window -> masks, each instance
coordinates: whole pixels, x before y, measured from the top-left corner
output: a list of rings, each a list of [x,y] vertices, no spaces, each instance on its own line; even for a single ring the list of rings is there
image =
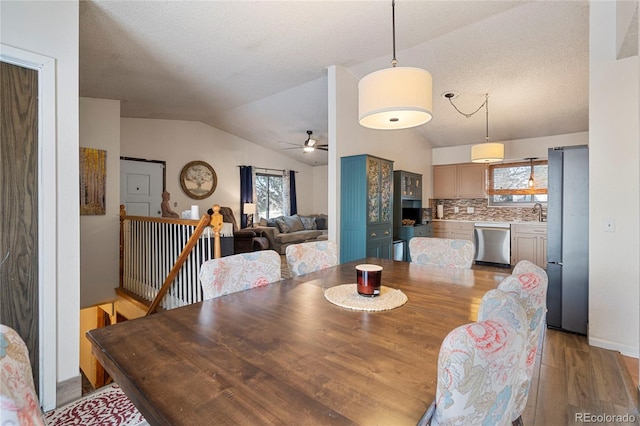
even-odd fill
[[[489,196],[489,205],[498,206],[520,206],[547,202],[547,190],[548,168],[547,161],[533,161],[533,172],[534,184],[533,188],[529,188],[528,184],[531,173],[531,163],[509,163],[493,165],[489,166],[489,174],[488,178],[489,182],[488,192]]]
[[[285,214],[285,180],[283,175],[277,175],[261,173],[256,173],[254,186],[256,199],[257,199],[256,206],[258,217],[263,218],[274,218]]]

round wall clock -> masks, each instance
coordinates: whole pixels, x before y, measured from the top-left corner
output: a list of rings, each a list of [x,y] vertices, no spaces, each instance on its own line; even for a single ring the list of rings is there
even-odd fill
[[[207,198],[214,193],[217,185],[217,177],[215,171],[208,163],[201,161],[192,161],[185,165],[182,170],[180,176],[180,184],[183,190],[190,198],[199,200]]]

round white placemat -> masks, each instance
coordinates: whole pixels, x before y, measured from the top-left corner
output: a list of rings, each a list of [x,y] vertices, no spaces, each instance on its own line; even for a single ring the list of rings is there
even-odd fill
[[[382,285],[380,295],[373,297],[362,296],[357,293],[357,284],[345,284],[328,288],[324,290],[324,295],[327,300],[335,305],[349,309],[364,311],[379,311],[390,310],[401,306],[407,302],[408,298],[401,290],[390,288]]]

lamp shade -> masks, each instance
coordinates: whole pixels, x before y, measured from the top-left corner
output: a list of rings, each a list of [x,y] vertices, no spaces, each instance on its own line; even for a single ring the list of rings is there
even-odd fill
[[[256,212],[256,204],[254,203],[244,203],[243,210],[245,212],[243,213],[248,215],[257,213]]]
[[[471,147],[471,161],[477,163],[487,163],[503,161],[504,159],[504,145],[500,143],[482,143]]]
[[[393,67],[371,73],[361,79],[358,86],[359,92],[359,123],[365,127],[375,129],[403,129],[418,126],[426,123],[432,119],[432,75],[427,71],[419,68],[407,67]]]

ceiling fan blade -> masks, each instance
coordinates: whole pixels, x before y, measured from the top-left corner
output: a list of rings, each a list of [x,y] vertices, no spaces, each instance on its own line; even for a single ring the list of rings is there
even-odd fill
[[[291,145],[297,147],[303,147],[303,145],[297,144],[292,143],[284,141],[279,141],[280,144],[286,144]]]

